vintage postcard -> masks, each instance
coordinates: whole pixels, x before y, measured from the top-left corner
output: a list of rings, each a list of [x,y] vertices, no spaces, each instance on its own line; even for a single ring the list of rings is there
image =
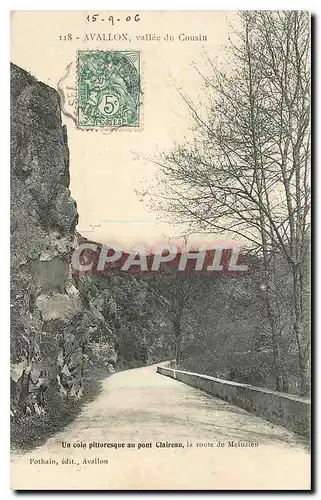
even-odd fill
[[[310,392],[310,153],[311,17],[307,11],[12,11],[11,20],[11,486],[15,490],[185,490],[216,491],[279,490],[306,491],[311,489],[310,424],[311,405]]]

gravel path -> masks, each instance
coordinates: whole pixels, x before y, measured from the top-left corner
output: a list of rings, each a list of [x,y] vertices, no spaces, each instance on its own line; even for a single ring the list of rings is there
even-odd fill
[[[156,365],[117,373],[103,381],[102,391],[95,401],[87,405],[77,419],[62,432],[49,439],[46,444],[25,455],[12,455],[12,488],[19,489],[309,489],[310,477],[310,457],[305,440],[279,426],[274,425],[241,409],[174,380],[157,374]]]

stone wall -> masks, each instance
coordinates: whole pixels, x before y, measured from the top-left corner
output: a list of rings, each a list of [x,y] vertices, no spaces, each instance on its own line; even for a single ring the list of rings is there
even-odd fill
[[[198,388],[212,395],[241,407],[262,417],[267,420],[285,427],[293,431],[303,435],[309,435],[310,419],[310,400],[288,394],[281,393],[271,390],[231,381],[224,380],[205,375],[172,369],[162,366],[157,366],[157,373],[167,376],[182,382],[193,387]]]

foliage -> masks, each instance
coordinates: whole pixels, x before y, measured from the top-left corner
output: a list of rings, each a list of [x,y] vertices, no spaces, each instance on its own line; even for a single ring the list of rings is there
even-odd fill
[[[11,418],[11,444],[13,449],[25,450],[29,450],[44,443],[48,438],[64,428],[74,420],[81,411],[82,407],[87,403],[95,399],[99,393],[101,385],[96,374],[94,378],[86,378],[84,396],[81,400],[69,396],[61,397],[56,382],[52,380],[46,395],[46,412],[41,415],[23,415],[18,419]]]
[[[240,28],[231,35],[228,53],[229,67],[222,67],[208,57],[209,74],[201,74],[209,97],[203,106],[196,105],[180,92],[191,114],[194,124],[194,139],[175,146],[154,161],[158,166],[158,193],[150,193],[153,208],[165,212],[176,223],[184,222],[192,233],[207,233],[241,239],[246,243],[248,250],[260,257],[262,266],[260,277],[270,331],[277,390],[286,390],[288,385],[285,361],[287,343],[296,343],[296,353],[300,376],[300,392],[308,395],[310,382],[309,364],[309,331],[305,314],[308,295],[306,276],[310,228],[310,57],[309,13],[297,11],[246,11],[239,14]]]

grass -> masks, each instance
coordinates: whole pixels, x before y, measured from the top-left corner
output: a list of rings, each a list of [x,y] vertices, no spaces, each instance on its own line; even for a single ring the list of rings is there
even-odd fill
[[[11,447],[13,451],[28,451],[44,443],[51,436],[62,430],[74,420],[78,416],[85,404],[94,400],[99,394],[101,390],[101,380],[107,376],[106,372],[96,371],[85,377],[84,384],[84,394],[81,399],[77,399],[70,397],[61,397],[55,381],[52,381],[46,394],[46,413],[42,415],[23,416],[17,420],[12,419],[11,424]]]

